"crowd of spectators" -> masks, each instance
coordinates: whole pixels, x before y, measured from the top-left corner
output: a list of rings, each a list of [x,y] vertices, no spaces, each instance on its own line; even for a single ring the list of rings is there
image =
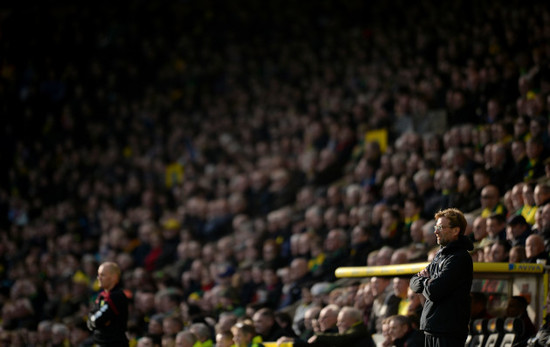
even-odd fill
[[[384,265],[428,260],[436,248],[432,217],[440,208],[457,207],[468,215],[475,261],[547,261],[550,248],[549,124],[550,104],[550,10],[544,1],[422,2],[392,1],[145,1],[82,3],[48,1],[11,7],[0,5],[0,111],[2,115],[0,197],[0,342],[15,346],[78,346],[89,338],[84,320],[97,289],[96,274],[99,263],[113,260],[122,267],[124,289],[131,300],[129,333],[134,342],[145,336],[160,345],[226,339],[237,321],[251,320],[265,342],[287,337],[304,342],[315,333],[334,329],[339,309],[354,317],[359,309],[370,333],[383,333],[396,344],[416,338],[414,318],[421,309],[421,297],[407,292],[406,279],[374,278],[349,282],[335,279],[334,270],[340,266]]]

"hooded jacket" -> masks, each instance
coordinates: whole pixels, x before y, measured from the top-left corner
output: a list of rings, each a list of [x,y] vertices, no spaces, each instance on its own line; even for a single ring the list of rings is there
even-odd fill
[[[461,236],[438,251],[433,260],[427,267],[430,277],[428,278],[415,275],[410,279],[410,288],[417,293],[422,293],[426,300],[422,313],[419,328],[429,334],[462,337],[467,337],[470,312],[470,292],[473,275],[473,261],[468,251],[473,250],[473,244],[467,237]]]

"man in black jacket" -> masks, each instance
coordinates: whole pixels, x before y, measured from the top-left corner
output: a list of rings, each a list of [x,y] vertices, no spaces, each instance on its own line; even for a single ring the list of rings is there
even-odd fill
[[[126,334],[128,317],[128,300],[121,287],[120,282],[121,269],[116,263],[110,262],[106,262],[101,264],[98,270],[98,279],[100,286],[103,290],[98,296],[87,320],[88,327],[93,333],[94,342],[100,347],[123,347],[129,344]]]
[[[441,247],[430,264],[424,269],[411,278],[410,287],[415,293],[422,293],[426,300],[422,313],[420,324],[420,330],[424,330],[426,347],[455,347],[464,346],[467,335],[470,312],[470,292],[473,274],[473,261],[468,251],[473,249],[473,244],[464,234],[467,223],[463,213],[457,209],[452,208],[435,213],[435,233],[438,243]]]

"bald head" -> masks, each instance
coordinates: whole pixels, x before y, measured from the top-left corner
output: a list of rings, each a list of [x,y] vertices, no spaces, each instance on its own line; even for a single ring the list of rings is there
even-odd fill
[[[114,288],[118,283],[120,279],[121,272],[120,268],[117,263],[111,262],[105,262],[100,265],[98,271],[98,280],[101,288],[108,291]]]
[[[338,315],[340,310],[339,306],[334,304],[330,304],[321,309],[319,316],[319,321],[320,327],[322,331],[326,331],[336,326],[337,322]]]
[[[545,247],[544,246],[544,241],[542,237],[537,234],[531,234],[526,240],[525,249],[527,258],[531,258],[536,256],[543,252]]]

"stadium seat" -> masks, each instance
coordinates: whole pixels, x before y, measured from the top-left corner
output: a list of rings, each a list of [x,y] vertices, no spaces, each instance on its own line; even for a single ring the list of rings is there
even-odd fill
[[[510,317],[505,319],[504,324],[504,331],[505,333],[501,342],[500,347],[512,347],[516,341],[516,337],[522,335],[523,331],[523,323],[521,319],[515,318]]]
[[[487,326],[488,320],[486,319],[478,319],[474,321],[472,337],[470,342],[469,347],[484,347],[487,339]]]
[[[504,336],[504,328],[503,330],[504,320],[501,318],[493,318],[488,321],[487,325],[487,329],[488,333],[487,340],[485,343],[485,347],[500,347],[501,342]]]

